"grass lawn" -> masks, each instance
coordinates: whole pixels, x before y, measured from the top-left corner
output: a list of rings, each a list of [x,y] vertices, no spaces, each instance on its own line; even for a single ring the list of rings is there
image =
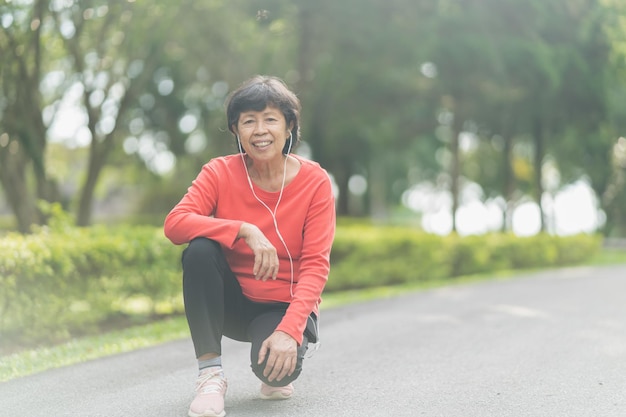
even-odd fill
[[[32,374],[46,370],[146,347],[173,340],[189,337],[185,316],[177,316],[145,325],[123,329],[96,336],[78,339],[59,345],[28,350],[0,357],[0,382]],[[418,285],[382,287],[336,293],[325,294],[322,309],[327,309],[346,304],[365,301],[377,298],[390,297],[401,293],[457,283],[462,283],[497,278],[501,279],[519,274],[521,271],[471,276]],[[626,263],[626,251],[615,249],[605,249],[590,261],[589,265],[605,265]]]

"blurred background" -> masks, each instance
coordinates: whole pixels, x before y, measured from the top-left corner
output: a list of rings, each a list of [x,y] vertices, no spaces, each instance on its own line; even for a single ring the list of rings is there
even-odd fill
[[[105,222],[159,225],[209,158],[237,151],[227,129],[223,105],[226,95],[253,74],[279,75],[298,95],[303,103],[302,139],[297,152],[317,161],[330,172],[336,187],[338,216],[367,218],[375,223],[409,225],[432,233],[469,235],[503,231],[525,236],[544,232],[561,235],[598,231],[608,237],[626,237],[626,2],[617,0],[187,0],[164,2],[133,0],[0,0],[0,229],[24,232],[47,221],[38,201],[59,202],[80,227]]]

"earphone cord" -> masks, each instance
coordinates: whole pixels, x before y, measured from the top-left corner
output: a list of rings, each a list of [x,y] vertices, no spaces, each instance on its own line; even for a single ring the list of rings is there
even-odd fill
[[[273,220],[275,230],[288,255],[290,267],[290,295],[293,300],[294,295],[293,291],[294,277],[293,259],[281,233],[280,233],[277,222],[276,215],[278,207],[281,201],[286,181],[287,161],[290,156],[289,153],[291,149],[292,140],[290,141],[289,148],[286,155],[283,171],[283,177],[280,191],[274,210],[272,211],[267,204],[262,201],[256,194],[251,180],[245,159],[243,150],[238,136],[237,141],[241,157],[246,174],[249,186],[253,195],[258,202],[268,210]],[[306,357],[309,358],[318,350],[321,344],[321,337],[319,329],[319,314],[317,320],[318,322],[313,321],[314,326],[317,334],[317,340],[313,349],[307,350]],[[311,315],[306,320],[312,320]]]
[[[284,188],[286,181],[287,161],[290,156],[287,152],[284,164],[282,182],[280,192],[274,210],[272,211],[269,206],[265,203],[256,195],[246,164],[244,155],[242,151],[240,142],[238,139],[238,143],[240,150],[240,154],[251,191],[256,200],[266,208],[271,215],[277,235],[282,244],[285,249],[289,259],[290,269],[290,295],[292,299],[294,298],[293,289],[294,277],[293,260],[289,250],[279,230],[276,217],[278,207],[282,199]]]

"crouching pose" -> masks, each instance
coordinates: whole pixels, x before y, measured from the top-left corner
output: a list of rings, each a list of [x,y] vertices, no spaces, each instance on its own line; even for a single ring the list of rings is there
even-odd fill
[[[260,396],[265,399],[288,399],[294,394],[293,382],[301,373],[304,356],[309,344],[318,342],[318,321],[320,297],[328,277],[330,252],[335,230],[335,209],[331,182],[326,172],[316,163],[291,153],[299,138],[300,102],[281,80],[273,77],[257,76],[247,81],[228,97],[226,105],[228,127],[235,137],[237,153],[213,159],[206,163],[181,200],[165,218],[164,233],[174,244],[188,244],[183,253],[183,292],[186,314],[199,367],[195,397],[189,408],[189,417],[225,416],[224,399],[227,389],[227,381],[221,360],[223,336],[239,341],[251,343],[250,358],[252,370],[261,381]]]

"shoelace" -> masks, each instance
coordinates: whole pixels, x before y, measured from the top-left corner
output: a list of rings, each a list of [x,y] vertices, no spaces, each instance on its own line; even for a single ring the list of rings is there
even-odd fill
[[[217,371],[213,372],[208,372],[200,376],[197,384],[196,391],[200,392],[204,394],[213,393],[219,393],[223,388],[225,381],[221,371]]]

